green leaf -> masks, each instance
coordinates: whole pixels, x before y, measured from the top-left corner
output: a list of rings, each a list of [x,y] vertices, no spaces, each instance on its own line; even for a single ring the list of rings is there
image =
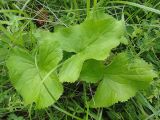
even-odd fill
[[[6,48],[0,48],[0,62],[4,61],[6,58],[8,54],[8,49]]]
[[[93,98],[90,103],[90,106],[95,108],[98,107],[106,107],[110,106],[119,101],[124,102],[122,101],[127,101],[129,98],[134,96],[137,91],[142,89],[146,88],[156,75],[152,68],[152,66],[148,64],[143,60],[138,58],[131,58],[131,60],[127,53],[122,53],[118,55],[117,55],[111,64],[107,67],[106,67],[103,80],[100,83]]]
[[[95,15],[99,17],[92,17],[85,20],[82,24],[59,30],[59,31],[52,35],[49,36],[53,38],[54,39],[60,41],[63,49],[64,50],[68,52],[72,52],[76,53],[75,55],[64,62],[64,64],[60,70],[59,77],[61,82],[75,82],[78,78],[80,74],[84,61],[89,60],[87,59],[103,60],[109,56],[111,50],[116,47],[121,43],[119,42],[126,43],[126,41],[123,36],[125,27],[124,28],[124,23],[125,22],[116,20],[112,17],[103,13],[104,14],[96,15],[98,14]],[[69,73],[73,73],[74,74],[69,74]]]
[[[91,59],[92,60],[87,60],[84,64],[81,72],[80,77],[79,79],[83,81],[85,81],[89,83],[95,83],[102,79],[103,78],[104,70],[104,65],[102,61],[98,61]]]
[[[54,69],[56,69],[58,63],[62,58],[62,52],[58,43],[59,42],[51,41],[45,41],[41,43],[40,44],[38,53],[34,56],[30,54],[29,53],[29,52],[23,49],[17,47],[13,48],[12,52],[10,56],[7,61],[7,66],[9,70],[9,74],[13,85],[23,98],[26,104],[32,104],[33,102],[36,103],[36,108],[43,108],[53,104],[60,96],[62,94],[63,90],[62,84],[59,82],[56,71],[55,71],[51,73]]]

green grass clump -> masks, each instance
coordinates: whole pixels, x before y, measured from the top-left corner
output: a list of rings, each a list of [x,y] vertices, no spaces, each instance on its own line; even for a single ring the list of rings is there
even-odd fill
[[[160,82],[159,77],[155,79],[147,89],[143,91],[139,91],[136,96],[123,103],[118,103],[110,107],[93,109],[94,108],[89,108],[88,102],[87,102],[94,93],[96,86],[81,82],[77,82],[72,84],[64,83],[64,92],[61,98],[57,102],[57,103],[43,110],[34,110],[34,104],[30,106],[25,106],[21,96],[16,91],[10,82],[10,80],[6,66],[6,60],[8,57],[10,50],[16,45],[34,52],[37,42],[32,33],[39,28],[48,30],[52,32],[62,28],[82,23],[91,10],[95,7],[96,0],[53,0],[19,0],[21,1],[13,0],[1,0],[0,3],[0,70],[0,119],[9,120],[27,120],[25,119],[42,120],[48,119],[53,120],[69,120],[73,119],[98,120],[160,120]],[[126,36],[129,40],[129,44],[125,46],[121,45],[112,52],[117,53],[126,49],[134,56],[143,58],[144,60],[153,65],[155,70],[159,76],[160,64],[160,4],[159,0],[146,0],[143,2],[139,0],[125,1],[117,1],[99,0],[95,9],[105,9],[105,12],[113,16],[117,19],[125,18],[126,26]]]

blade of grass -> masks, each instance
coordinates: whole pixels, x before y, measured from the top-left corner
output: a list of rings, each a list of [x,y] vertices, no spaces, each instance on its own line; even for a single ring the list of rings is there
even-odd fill
[[[86,118],[84,119],[88,120],[89,111],[89,107],[86,96],[87,96],[86,91],[86,85],[87,84],[83,83],[84,96],[84,100],[86,109],[87,109],[86,112]]]
[[[87,0],[87,16],[91,15],[90,14],[90,0]]]
[[[27,5],[31,0],[27,0],[21,10],[23,11],[26,7]]]
[[[18,10],[0,10],[0,13],[15,13],[22,14],[26,16],[28,15],[22,11]]]
[[[160,14],[160,10],[159,10],[149,7],[135,3],[126,1],[111,1],[107,3],[117,3],[130,5],[136,7],[140,8],[147,11],[153,12],[157,14]]]
[[[63,113],[69,116],[78,120],[84,120],[80,118],[76,116],[75,116],[72,114],[66,111],[55,105],[53,105],[54,108]]]
[[[145,119],[146,120],[153,120],[154,118],[152,117],[158,116],[160,114],[160,110],[158,111],[153,114],[152,114]]]
[[[0,26],[0,30],[12,41],[14,41],[15,40],[13,36],[12,37],[11,33],[9,33],[1,24]]]
[[[94,9],[96,7],[97,1],[98,0],[94,0]]]

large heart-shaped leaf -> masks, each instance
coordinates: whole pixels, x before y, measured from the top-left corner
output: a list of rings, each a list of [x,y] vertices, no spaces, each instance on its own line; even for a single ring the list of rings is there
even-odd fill
[[[39,39],[43,40],[44,36],[45,36],[45,39],[52,40],[56,40],[60,42],[61,44],[62,49],[68,52],[72,52],[77,53],[65,61],[61,69],[60,70],[59,77],[61,82],[73,82],[77,80],[81,71],[84,61],[89,59],[102,60],[103,60],[108,57],[111,50],[116,47],[121,43],[125,43],[126,44],[127,42],[123,35],[125,30],[124,20],[119,21],[110,16],[105,14],[102,12],[93,12],[84,22],[79,25],[76,25],[68,28],[64,28],[59,30],[54,33],[52,33],[45,31],[39,31],[34,35]],[[45,34],[48,34],[46,38]]]
[[[128,42],[125,40],[123,35],[124,31],[124,21],[119,21],[110,16],[103,13],[97,13],[91,17],[87,18],[82,24],[59,30],[59,31],[52,35],[52,38],[61,42],[62,49],[68,52],[72,52],[76,53],[76,54],[72,56],[72,57],[65,61],[61,69],[60,70],[59,76],[61,82],[73,82],[77,80],[81,71],[84,61],[90,59],[100,60],[104,60],[107,56],[108,57],[111,50],[116,47],[121,43],[119,42],[126,43]]]
[[[129,99],[131,97],[133,97],[138,90],[146,88],[156,75],[152,68],[152,66],[148,64],[143,60],[137,58],[133,58],[129,59],[128,55],[126,53],[122,53],[115,57],[115,58],[111,64],[107,67],[105,68],[104,77],[102,81],[100,83],[95,94],[95,95],[91,101],[90,106],[93,107],[107,107],[116,103],[119,101],[125,101]]]
[[[62,85],[59,81],[57,75],[57,74],[54,70],[59,62],[62,58],[62,52],[58,43],[59,42],[51,41],[45,41],[41,42],[38,49],[38,53],[36,55],[32,55],[27,51],[23,49],[15,47],[10,55],[10,56],[7,61],[7,66],[9,70],[9,74],[11,79],[11,81],[16,89],[22,96],[26,104],[32,104],[33,102],[36,103],[36,107],[39,108],[43,108],[48,106],[52,104],[59,98],[63,91],[63,89]]]

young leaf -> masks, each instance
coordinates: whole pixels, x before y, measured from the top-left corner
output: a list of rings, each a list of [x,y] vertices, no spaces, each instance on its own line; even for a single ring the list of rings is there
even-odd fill
[[[102,79],[104,72],[104,65],[102,61],[98,61],[91,59],[92,60],[88,60],[85,62],[84,63],[81,73],[79,79],[83,81],[85,81],[89,83],[95,83]]]
[[[45,41],[39,45],[39,53],[36,54],[38,55],[33,56],[30,54],[25,50],[17,47],[13,48],[12,52],[10,56],[7,61],[7,66],[9,70],[9,74],[13,85],[23,98],[26,104],[31,104],[34,102],[36,103],[36,107],[38,108],[42,108],[47,107],[52,104],[59,98],[63,91],[63,89],[62,85],[59,81],[57,75],[58,74],[54,71],[51,75],[49,72],[53,70],[57,67],[58,62],[62,59],[62,52],[58,43],[54,41]]]
[[[123,36],[124,30],[124,23],[125,22],[116,20],[112,17],[108,15],[102,14],[99,15],[95,15],[99,17],[94,17],[86,19],[82,24],[67,28],[61,30],[52,35],[52,38],[61,42],[62,49],[68,52],[75,52],[76,54],[72,57],[67,60],[66,60],[64,64],[60,70],[59,77],[61,82],[73,82],[77,80],[81,71],[84,61],[90,59],[100,60],[104,60],[107,56],[108,57],[111,50],[116,47],[121,43],[119,42],[125,43],[127,43],[126,42]]]
[[[132,98],[138,90],[146,88],[156,75],[154,71],[152,70],[152,66],[148,64],[144,61],[140,59],[132,59],[131,61],[126,53],[122,53],[118,55],[117,55],[111,64],[105,69],[104,76],[103,80],[101,81],[93,98],[90,103],[90,106],[95,108],[98,107],[107,107],[116,103],[119,101],[123,102],[124,101],[128,100],[131,96]]]

